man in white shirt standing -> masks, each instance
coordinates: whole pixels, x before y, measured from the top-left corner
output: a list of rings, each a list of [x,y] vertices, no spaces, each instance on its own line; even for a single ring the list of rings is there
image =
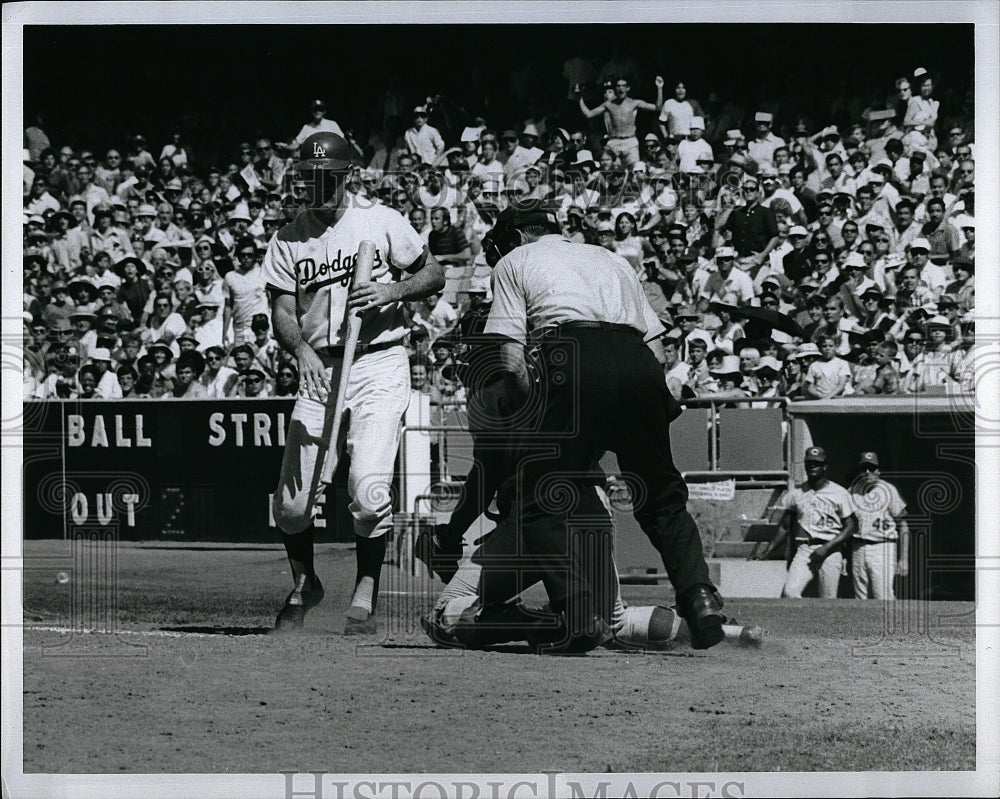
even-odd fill
[[[413,124],[405,131],[404,140],[409,150],[425,164],[434,164],[438,157],[444,152],[445,144],[438,130],[427,123],[428,111],[427,106],[418,106],[413,109]]]
[[[326,104],[321,100],[317,99],[312,102],[310,106],[311,119],[304,124],[296,136],[285,146],[294,151],[312,134],[320,132],[331,132],[343,137],[343,131],[335,121],[325,118]]]

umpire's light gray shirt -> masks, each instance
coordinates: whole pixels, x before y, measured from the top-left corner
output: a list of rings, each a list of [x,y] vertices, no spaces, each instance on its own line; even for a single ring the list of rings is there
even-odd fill
[[[530,334],[543,328],[575,321],[600,321],[632,326],[648,340],[660,334],[665,330],[646,298],[634,269],[624,258],[601,247],[570,242],[560,235],[551,233],[530,244],[515,248],[496,264],[492,275],[493,304],[485,329],[486,334],[498,334],[526,344]]]

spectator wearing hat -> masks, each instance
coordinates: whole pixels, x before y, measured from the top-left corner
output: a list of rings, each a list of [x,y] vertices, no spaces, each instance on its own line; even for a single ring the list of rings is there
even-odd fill
[[[715,399],[724,399],[737,400],[749,398],[749,393],[743,388],[744,376],[740,367],[740,360],[736,355],[725,354],[717,365],[710,367],[710,375],[717,383],[716,391],[707,395]],[[736,407],[736,403],[723,405],[723,407]]]
[[[808,223],[803,206],[792,190],[781,185],[779,173],[777,169],[769,163],[764,163],[758,171],[758,177],[760,181],[761,195],[761,205],[776,210],[779,206],[778,201],[782,200],[786,202],[790,209],[790,223],[804,225]]]
[[[243,237],[236,244],[236,268],[225,275],[223,282],[225,301],[223,316],[223,341],[225,345],[230,339],[235,343],[239,344],[253,339],[250,324],[255,314],[269,315],[269,307],[262,270],[259,263],[258,252],[252,237]]]
[[[200,300],[197,305],[196,314],[192,317],[193,335],[197,339],[199,351],[203,351],[212,346],[223,347],[223,322],[221,313],[222,303],[211,300]]]
[[[98,286],[98,304],[94,311],[98,318],[112,316],[116,321],[123,320],[127,322],[134,321],[131,312],[126,304],[119,302],[117,298],[118,290],[111,281],[101,281]]]
[[[948,318],[935,314],[924,323],[924,338],[921,346],[912,331],[908,331],[906,341],[918,344],[911,349],[917,353],[910,360],[910,368],[904,376],[901,389],[906,394],[921,393],[945,386],[948,382],[952,347],[947,340],[952,328]]]
[[[801,225],[793,225],[788,232],[788,240],[791,246],[791,250],[782,256],[781,265],[781,273],[792,282],[797,283],[803,278],[812,274],[813,268],[809,250],[810,240],[809,231]]]
[[[192,349],[180,352],[175,365],[175,376],[171,387],[166,396],[179,399],[202,399],[207,397],[207,392],[200,379],[205,370],[205,360],[202,354]]]
[[[782,371],[782,363],[776,358],[769,355],[763,355],[753,370],[753,374],[756,384],[756,389],[750,393],[755,397],[764,399],[782,396],[783,388],[781,381]],[[763,402],[750,403],[752,408],[763,408],[774,407],[771,403]]]
[[[255,366],[251,366],[250,368],[240,373],[236,389],[234,396],[238,396],[253,399],[262,399],[271,396],[271,392],[267,377],[263,371]]]
[[[811,360],[819,357],[818,347],[811,343],[801,345],[789,355],[782,368],[782,389],[785,395],[793,400],[807,399],[803,392],[803,381],[806,371]]]
[[[949,274],[946,268],[930,261],[930,242],[922,237],[914,239],[910,244],[907,253],[909,261],[908,266],[899,270],[899,286],[913,290],[914,296],[912,304],[921,305],[936,301],[937,297],[943,293],[949,282]],[[917,282],[904,278],[911,266],[918,274],[919,278]]]
[[[718,247],[715,252],[716,272],[710,275],[700,295],[700,306],[705,309],[712,303],[721,303],[733,305],[749,305],[754,297],[754,288],[752,279],[745,271],[735,268],[736,258],[736,248],[724,245]]]
[[[836,598],[843,564],[843,546],[859,528],[850,494],[841,486],[829,480],[827,476],[827,457],[823,448],[814,446],[805,451],[806,482],[784,493],[776,506],[782,513],[774,539],[763,547],[763,552],[753,556],[766,558],[783,547],[788,536],[792,531],[797,546],[781,593],[783,597],[799,598],[813,577],[818,578],[820,598]]]
[[[150,171],[150,172],[156,168],[157,163],[153,156],[146,148],[146,139],[144,135],[140,134],[135,134],[130,141],[130,145],[126,154],[126,160],[134,172],[143,169]]]
[[[405,131],[404,140],[409,150],[420,162],[432,165],[445,150],[445,144],[438,129],[428,123],[429,110],[424,104],[413,109],[411,126]]]
[[[75,309],[75,313],[92,313],[97,307],[97,290],[93,282],[84,277],[76,277],[69,284],[68,288]]]
[[[544,200],[548,198],[553,191],[550,187],[541,182],[541,169],[537,164],[528,166],[525,171],[524,177],[526,190],[521,199],[528,200],[536,199],[539,200]]]
[[[908,133],[914,130],[919,130],[926,136],[928,149],[934,150],[937,146],[937,139],[935,129],[937,122],[940,103],[932,97],[934,88],[933,80],[928,72],[921,67],[915,70],[912,84],[915,90],[914,94],[909,98],[903,121],[904,130]]]
[[[689,124],[689,132],[686,138],[682,139],[678,145],[679,171],[687,173],[698,171],[698,161],[706,159],[714,162],[714,155],[711,145],[703,139],[705,125],[704,120],[699,114],[691,118]]]
[[[759,163],[765,163],[773,164],[774,151],[778,148],[787,146],[785,140],[775,135],[772,131],[773,116],[770,112],[758,111],[754,116],[755,128],[755,135],[748,143],[749,156]]]
[[[147,249],[151,251],[157,245],[166,239],[166,233],[156,226],[157,214],[156,206],[149,203],[142,203],[138,208],[135,215],[136,219],[136,230],[147,244]]]
[[[864,309],[860,299],[862,293],[869,288],[877,285],[867,274],[869,265],[860,253],[848,253],[841,269],[843,276],[837,288],[835,296],[839,298],[844,308],[845,316],[857,318],[863,314]],[[867,252],[872,253],[872,247],[868,243]]]
[[[75,304],[70,298],[69,289],[65,282],[61,280],[57,280],[52,283],[52,298],[41,310],[41,320],[51,328],[59,320],[69,321],[70,316],[76,311]]]
[[[146,167],[132,169],[132,174],[119,182],[114,195],[126,201],[138,200],[141,204],[147,202],[147,197],[155,188],[149,178],[150,170]]]
[[[122,391],[115,372],[111,370],[112,359],[110,351],[104,347],[95,347],[89,354],[89,362],[96,376],[95,387],[93,393],[93,399],[117,399],[122,398]]]
[[[326,111],[325,103],[318,99],[311,102],[309,107],[310,117],[303,125],[299,132],[286,145],[289,150],[296,153],[303,142],[314,133],[325,132],[331,132],[343,137],[344,133],[340,126],[334,121],[325,117]]]
[[[504,179],[509,191],[512,183],[519,182],[528,166],[536,163],[545,152],[536,145],[541,133],[537,124],[528,121],[523,127],[518,139],[517,146],[509,152],[504,163]]]

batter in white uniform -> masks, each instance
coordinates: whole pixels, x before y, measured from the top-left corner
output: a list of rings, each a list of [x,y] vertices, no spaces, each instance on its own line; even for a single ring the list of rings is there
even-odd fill
[[[402,302],[438,291],[444,286],[443,270],[428,253],[422,239],[397,211],[346,190],[354,151],[342,137],[326,132],[311,135],[301,146],[299,167],[313,180],[317,207],[303,211],[270,240],[262,267],[272,301],[272,322],[278,343],[297,356],[301,390],[291,417],[279,482],[271,505],[292,569],[294,586],[277,618],[276,630],[301,629],[306,611],[320,601],[324,591],[313,567],[313,522],[319,494],[325,489],[319,477],[327,447],[345,444],[351,460],[348,485],[357,544],[357,576],[345,633],[374,632],[379,575],[386,548],[386,533],[391,527],[391,485],[402,420],[410,395],[408,358],[401,341],[406,332]],[[361,312],[363,321],[347,393],[340,442],[327,441],[340,377],[349,313]],[[376,251],[371,281],[351,286],[355,261],[361,241],[373,241]]]

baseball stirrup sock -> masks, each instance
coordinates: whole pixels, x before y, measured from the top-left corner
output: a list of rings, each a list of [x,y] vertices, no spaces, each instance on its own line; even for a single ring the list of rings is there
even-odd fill
[[[385,535],[372,538],[356,537],[356,546],[357,570],[355,591],[351,603],[352,607],[361,608],[373,614],[377,601],[380,574],[386,551],[387,539]]]
[[[314,529],[311,527],[301,533],[292,535],[282,532],[281,536],[292,570],[293,579],[298,585],[300,576],[304,575],[310,578],[314,577],[314,550],[313,546],[314,534]]]

